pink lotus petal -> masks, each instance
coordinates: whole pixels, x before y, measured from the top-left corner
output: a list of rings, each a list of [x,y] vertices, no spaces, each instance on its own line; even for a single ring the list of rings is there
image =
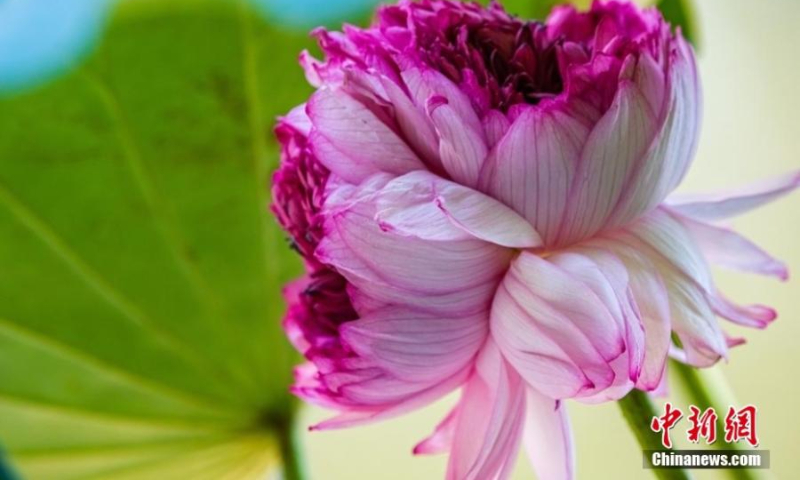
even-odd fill
[[[359,289],[379,285],[424,295],[446,294],[485,285],[488,301],[492,289],[506,267],[510,253],[500,247],[479,240],[433,241],[399,235],[381,228],[376,219],[376,201],[369,197],[354,201],[347,207],[332,214],[326,224],[326,236],[317,248],[317,258],[322,262],[333,266]]]
[[[648,261],[642,262],[630,257],[628,268],[629,273],[636,270],[658,272],[666,291],[669,304],[672,330],[679,336],[687,355],[687,362],[697,366],[709,366],[727,354],[727,348],[723,335],[708,299],[708,293],[714,289],[707,263],[686,228],[664,210],[659,209],[644,217],[623,231],[610,235],[603,245],[624,258],[626,250],[635,250]]]
[[[483,130],[477,131],[471,129],[469,125],[465,123],[454,108],[447,103],[430,109],[428,113],[439,137],[439,157],[445,169],[452,179],[466,186],[474,187],[477,183],[480,172],[488,153],[488,149],[483,138]]]
[[[664,97],[660,97],[657,92],[662,91],[662,82],[650,55],[640,56],[632,74],[632,81],[647,99],[655,115],[660,117],[660,133],[653,138],[646,152],[636,164],[627,179],[628,187],[621,197],[608,221],[608,226],[622,225],[655,208],[677,187],[687,172],[695,153],[699,137],[699,125],[701,117],[702,98],[694,54],[686,41],[681,39],[674,44],[675,50],[666,80]],[[661,98],[660,109],[655,107]]]
[[[729,348],[738,347],[736,346],[741,346],[747,343],[746,339],[742,337],[732,337],[726,334],[726,341]]]
[[[454,83],[441,73],[431,69],[412,67],[401,72],[402,79],[405,83],[412,98],[418,107],[427,107],[428,101],[434,97],[441,97],[454,111],[466,128],[473,132],[482,132],[480,119],[472,106],[468,97]]]
[[[345,343],[358,354],[359,362],[368,362],[396,378],[414,382],[439,381],[452,375],[468,365],[483,344],[488,333],[487,312],[467,317],[445,318],[439,315],[398,307],[385,307],[341,326],[340,334]]]
[[[290,125],[302,134],[307,136],[310,132],[312,125],[311,121],[306,112],[306,104],[301,104],[291,110],[288,114],[281,118],[282,121]]]
[[[497,110],[491,110],[484,116],[482,120],[487,146],[490,148],[494,147],[505,135],[511,125],[506,115]]]
[[[570,186],[574,182],[577,158],[588,131],[587,125],[571,115],[569,111],[555,108],[547,111],[531,108],[525,110],[512,124],[505,135],[495,146],[484,167],[481,180],[481,189],[511,207],[531,223],[547,244],[556,244],[559,225],[565,213]],[[531,137],[539,139],[536,143],[529,142]]]
[[[507,480],[516,459],[525,417],[525,387],[519,376],[504,359],[493,342],[489,339],[478,357],[473,375],[466,385],[458,409],[457,422],[447,474],[447,480]]]
[[[659,383],[653,389],[647,390],[652,398],[661,399],[667,398],[670,394],[670,388],[668,375],[664,374],[661,378]],[[685,362],[685,358],[682,360],[677,360]]]
[[[421,390],[403,400],[390,403],[372,408],[361,407],[354,409],[345,408],[339,415],[310,427],[311,430],[325,430],[347,428],[381,421],[396,417],[423,407],[441,398],[464,384],[469,377],[472,368],[462,371],[443,382],[435,384],[426,389]],[[319,405],[334,409],[343,409],[343,405],[328,401],[327,403],[307,397],[307,392],[299,392],[296,387],[292,390],[303,399]]]
[[[716,221],[740,215],[777,199],[800,186],[800,172],[793,172],[726,192],[711,194],[674,196],[667,200],[669,207],[683,215],[702,221]]]
[[[734,303],[718,292],[710,294],[709,300],[715,313],[737,324],[748,327],[761,329],[765,328],[777,318],[777,312],[772,308],[761,305],[757,305],[741,306]]]
[[[628,194],[628,182],[634,184],[632,178],[640,164],[647,164],[649,150],[656,137],[662,135],[660,128],[662,120],[659,116],[667,109],[661,106],[654,113],[641,90],[632,84],[622,84],[610,108],[599,121],[585,141],[580,158],[576,159],[577,165],[574,179],[570,184],[567,196],[569,200],[559,232],[559,244],[567,244],[592,235],[606,224],[623,194]],[[668,165],[669,161],[658,155],[657,159]]]
[[[687,229],[710,263],[733,269],[765,275],[774,276],[785,281],[788,277],[788,270],[784,263],[777,260],[748,240],[732,230],[712,225],[681,216],[680,221]]]
[[[424,169],[424,165],[403,140],[371,111],[345,91],[322,88],[315,93],[309,101],[306,111],[314,127],[309,138],[313,150],[320,162],[333,172],[346,180],[357,183],[376,173],[383,172],[400,174],[419,169]]]
[[[641,372],[635,387],[648,391],[656,389],[665,371],[671,332],[669,294],[659,273],[648,257],[619,237],[609,237],[592,240],[584,248],[604,250],[612,253],[623,263],[626,270],[631,295],[644,331],[644,348]]]
[[[384,77],[381,81],[389,99],[394,107],[399,127],[411,146],[417,151],[433,171],[443,171],[443,167],[439,158],[439,143],[431,120],[425,113],[424,108],[416,106],[404,91],[395,82]]]
[[[456,430],[459,411],[458,404],[435,428],[433,433],[414,447],[413,452],[416,455],[425,455],[449,452],[452,446]]]
[[[480,239],[502,246],[516,248],[533,248],[541,245],[541,239],[531,225],[512,210],[492,198],[474,190],[440,178],[427,172],[420,171],[401,176],[389,183],[377,196],[377,219],[383,228],[401,234],[431,240],[457,240]]]
[[[553,255],[547,258],[553,263],[568,272],[576,279],[591,289],[602,302],[616,323],[619,334],[624,338],[625,353],[612,360],[609,364],[615,375],[613,383],[606,388],[591,395],[579,397],[582,402],[595,403],[619,399],[628,393],[641,374],[645,350],[644,339],[644,331],[638,307],[633,298],[626,268],[620,259],[608,251],[600,249],[577,248]]]
[[[494,338],[508,360],[531,386],[553,398],[565,398],[606,388],[614,381],[615,373],[609,363],[625,351],[625,334],[601,298],[586,284],[566,270],[549,261],[524,251],[512,264],[495,297],[491,313],[491,327]]]
[[[368,315],[375,310],[393,305],[411,305],[421,310],[447,316],[469,316],[486,310],[496,287],[496,283],[477,284],[473,287],[444,292],[425,294],[379,282],[372,282],[355,277],[349,286],[348,292],[357,311],[364,315]]]
[[[570,480],[575,478],[574,444],[569,419],[563,402],[551,399],[530,388],[527,390],[526,417],[524,436],[524,442],[528,456],[538,479],[547,480]]]

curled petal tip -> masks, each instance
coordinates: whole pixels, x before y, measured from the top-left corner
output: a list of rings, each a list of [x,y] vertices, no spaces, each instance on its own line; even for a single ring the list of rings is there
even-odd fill
[[[412,452],[413,456],[434,455],[432,454],[440,453],[432,449],[427,446],[424,440],[413,447]]]
[[[743,337],[736,337],[726,336],[726,342],[728,347],[731,348],[743,345],[747,343],[747,340]]]
[[[788,281],[790,277],[790,273],[788,267],[782,264],[782,268],[781,268],[778,273],[778,277],[780,281],[784,282]]]
[[[380,229],[384,232],[391,232],[395,230],[393,226],[389,223],[385,221],[379,220],[378,223]]]
[[[764,320],[765,324],[765,327],[772,323],[773,322],[778,319],[778,314],[776,310],[768,307],[764,307],[767,313],[765,316]]]

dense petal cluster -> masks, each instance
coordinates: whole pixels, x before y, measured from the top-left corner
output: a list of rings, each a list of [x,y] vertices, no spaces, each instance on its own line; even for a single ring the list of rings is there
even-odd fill
[[[315,428],[341,427],[398,415],[462,388],[462,399],[431,436],[416,447],[416,453],[451,452],[448,476],[451,480],[507,478],[523,436],[540,478],[561,479],[573,477],[571,439],[563,399],[599,402],[621,398],[634,387],[650,392],[662,386],[668,355],[695,366],[711,366],[742,340],[727,337],[716,317],[761,329],[776,317],[768,307],[736,305],[716,290],[709,269],[710,262],[785,279],[786,268],[746,239],[713,223],[760,205],[797,187],[798,174],[757,185],[740,194],[667,200],[687,171],[697,143],[701,98],[692,48],[652,9],[641,10],[629,3],[595,2],[587,13],[559,6],[544,23],[523,21],[506,14],[500,6],[426,0],[382,7],[370,28],[345,27],[342,32],[316,31],[324,59],[300,56],[309,81],[317,89],[310,99],[280,120],[276,133],[282,147],[281,165],[273,181],[273,209],[306,263],[307,275],[287,287],[286,333],[310,362],[297,369],[296,394],[342,413]]]

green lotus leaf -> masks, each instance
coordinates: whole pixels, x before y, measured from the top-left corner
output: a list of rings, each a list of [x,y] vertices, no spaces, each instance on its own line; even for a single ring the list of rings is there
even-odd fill
[[[299,270],[267,208],[269,177],[277,156],[271,133],[273,119],[309,94],[295,57],[310,42],[305,34],[289,34],[265,24],[241,2],[202,0],[131,0],[119,6],[101,44],[88,63],[55,83],[0,102],[0,443],[14,470],[26,479],[261,479],[275,458],[275,431],[288,428],[295,405],[288,392],[294,356],[281,331],[281,286]]]
[[[660,10],[665,19],[675,27],[680,27],[684,37],[697,49],[699,41],[699,31],[696,19],[695,9],[691,0],[658,0],[656,4],[658,9]]]

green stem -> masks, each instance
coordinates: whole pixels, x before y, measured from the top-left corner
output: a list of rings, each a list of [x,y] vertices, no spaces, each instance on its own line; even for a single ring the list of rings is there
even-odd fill
[[[297,430],[291,422],[287,421],[282,424],[277,433],[280,453],[283,467],[283,480],[305,480],[309,478],[306,471],[298,434]]]
[[[654,405],[646,393],[637,390],[633,390],[627,395],[617,402],[629,426],[643,450],[663,450],[659,437],[651,431],[650,426],[652,418],[659,415]],[[652,469],[653,475],[662,480],[688,480],[692,478],[688,472],[682,469]]]
[[[736,403],[722,377],[718,375],[712,378],[710,371],[703,371],[672,360],[670,368],[681,385],[681,389],[689,403],[696,406],[702,410],[712,407],[717,414],[717,424],[718,440],[713,444],[714,448],[726,450],[745,450],[741,443],[728,443],[724,441],[724,420],[728,407]],[[757,480],[765,477],[758,470],[750,469],[727,469],[723,470],[729,478],[735,480]]]

